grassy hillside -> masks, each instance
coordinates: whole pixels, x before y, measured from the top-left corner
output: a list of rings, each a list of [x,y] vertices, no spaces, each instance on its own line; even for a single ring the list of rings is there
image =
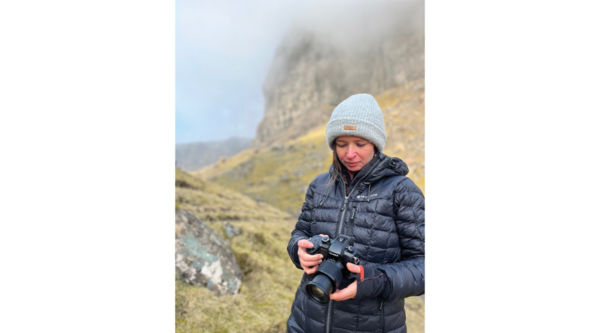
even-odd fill
[[[245,150],[232,157],[192,173],[201,178],[240,192],[256,199],[264,201],[278,208],[297,216],[301,207],[308,184],[320,173],[328,171],[333,154],[325,141],[326,122],[298,138],[267,148]],[[386,125],[387,136],[385,154],[399,157],[407,163],[410,170],[409,176],[424,192],[424,80],[417,80],[375,96],[382,109]]]
[[[176,207],[184,208],[204,220],[211,228],[230,241],[232,250],[243,272],[241,289],[238,295],[217,297],[205,288],[188,285],[178,280],[175,281],[176,293],[176,333],[204,332],[285,332],[285,324],[290,313],[292,302],[303,272],[290,262],[286,249],[288,241],[296,220],[285,213],[265,203],[257,202],[243,195],[209,182],[202,181],[180,170],[176,170]],[[411,333],[423,332],[423,301],[418,298],[408,298],[406,304],[408,326]],[[242,234],[232,239],[226,235],[224,221],[241,228]]]
[[[186,284],[176,278],[176,331],[180,333],[197,332],[285,332],[285,323],[289,314],[294,294],[303,273],[290,262],[286,249],[290,234],[296,222],[290,215],[262,202],[257,202],[241,194],[218,185],[205,182],[177,169],[176,174],[176,208],[184,208],[204,220],[208,225],[231,243],[232,250],[243,272],[241,289],[238,295],[217,297],[205,288]],[[239,227],[242,235],[231,238],[226,234],[224,221]]]
[[[197,174],[201,175],[206,174],[207,178],[220,185],[238,191],[255,199],[264,201],[289,213],[296,214],[304,199],[304,195],[308,185],[316,175],[327,170],[330,163],[331,153],[324,143],[325,127],[321,126],[304,136],[280,146],[275,146],[257,151],[245,151],[219,164],[203,169]]]
[[[210,182],[205,182],[176,168],[176,207],[185,209],[197,216],[206,222],[215,221],[238,221],[242,220],[279,221],[293,218],[290,215],[270,205],[263,202],[258,202],[246,196],[235,191]]]

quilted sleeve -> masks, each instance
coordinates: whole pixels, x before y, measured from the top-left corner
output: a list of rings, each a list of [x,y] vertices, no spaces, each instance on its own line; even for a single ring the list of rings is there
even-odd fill
[[[305,197],[305,201],[303,204],[302,209],[294,230],[292,231],[290,240],[287,247],[288,253],[292,261],[298,269],[302,269],[299,262],[298,252],[298,248],[297,244],[300,239],[309,239],[312,235],[310,225],[312,218],[314,204],[313,199],[314,189],[316,185],[316,178],[309,186]]]
[[[424,276],[424,208],[424,197],[421,191],[408,177],[398,184],[394,193],[395,224],[402,251],[401,261],[395,263],[383,264],[366,268],[363,273],[364,281],[359,280],[357,298],[374,297],[389,300],[397,300],[412,296],[418,296],[424,294],[425,281]]]
[[[425,223],[425,206],[424,197],[420,189],[416,186],[412,180],[407,178],[398,184],[395,194],[394,202],[396,211],[395,218],[396,227],[402,250],[402,256],[401,261],[393,264],[385,265],[383,270],[389,280],[390,291],[386,299],[400,299],[412,296],[418,296],[424,294],[425,280],[424,264],[425,246],[425,237],[424,233]]]

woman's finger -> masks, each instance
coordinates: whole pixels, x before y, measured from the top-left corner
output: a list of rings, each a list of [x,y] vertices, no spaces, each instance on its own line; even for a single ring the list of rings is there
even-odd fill
[[[311,255],[305,252],[299,252],[299,258],[304,260],[307,261],[311,261],[318,260],[322,259],[323,255],[319,254]]]
[[[310,261],[308,262],[301,262],[301,266],[310,267],[319,265],[321,263],[318,261]]]
[[[315,273],[318,267],[318,265],[312,266],[306,266],[300,265],[307,274],[311,274]]]
[[[316,268],[311,268],[313,269],[305,269],[306,274],[314,274],[316,272]]]
[[[356,297],[357,285],[356,281],[355,281],[346,288],[341,290],[338,290],[334,293],[330,294],[330,299],[334,300],[335,301],[340,301],[350,299]]]
[[[307,261],[318,261],[322,260],[322,257],[319,255],[315,256],[299,256],[300,260]]]
[[[312,248],[315,246],[310,241],[303,239],[299,241],[298,240],[298,244],[297,242],[299,248]]]
[[[310,258],[308,259],[304,258],[300,258],[301,263],[302,262],[319,263],[323,260],[322,259],[318,257],[314,258]]]
[[[312,258],[307,260],[302,258],[300,258],[300,262],[301,264],[304,263],[311,265],[311,266],[316,264],[320,264],[322,261],[322,259],[318,258]]]

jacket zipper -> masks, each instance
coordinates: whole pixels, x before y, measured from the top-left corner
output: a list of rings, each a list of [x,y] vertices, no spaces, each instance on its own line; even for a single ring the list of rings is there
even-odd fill
[[[355,214],[356,210],[356,206],[353,206],[352,208],[352,212],[349,223],[344,234],[348,236],[353,237],[353,229]]]
[[[344,203],[341,209],[342,212],[341,217],[339,221],[338,228],[336,233],[336,237],[340,234],[343,226],[343,223],[347,205],[348,203],[349,196],[346,196],[344,202]]]
[[[347,196],[345,196],[345,199],[341,209],[342,213],[338,225],[336,236],[337,237],[340,233],[343,226],[343,221],[349,199],[354,190],[357,186],[355,185]],[[326,322],[325,329],[325,333],[329,333],[330,331],[331,320],[332,306],[333,301],[331,299],[328,304]],[[365,177],[369,175],[372,170],[381,162],[379,161],[374,165],[373,165],[369,171],[356,183],[358,185]],[[341,183],[342,183],[343,187],[343,193],[346,194],[345,184],[342,179]]]
[[[386,332],[384,331],[385,327],[385,319],[383,305],[384,304],[383,301],[381,301],[380,306],[380,323],[379,328],[380,326],[380,332]]]

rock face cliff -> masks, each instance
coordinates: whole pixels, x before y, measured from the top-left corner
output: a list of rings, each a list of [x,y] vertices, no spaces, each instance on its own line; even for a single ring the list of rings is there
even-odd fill
[[[396,13],[395,7],[361,14],[360,20],[353,20],[351,16],[346,20],[322,24],[309,28],[291,27],[276,52],[273,62],[263,87],[265,99],[265,114],[252,145],[256,147],[262,147],[304,135],[306,131],[328,120],[334,107],[352,94],[361,93],[377,94],[381,92],[424,77],[424,31],[422,2],[415,4]],[[376,25],[378,17],[389,23],[384,26]]]

